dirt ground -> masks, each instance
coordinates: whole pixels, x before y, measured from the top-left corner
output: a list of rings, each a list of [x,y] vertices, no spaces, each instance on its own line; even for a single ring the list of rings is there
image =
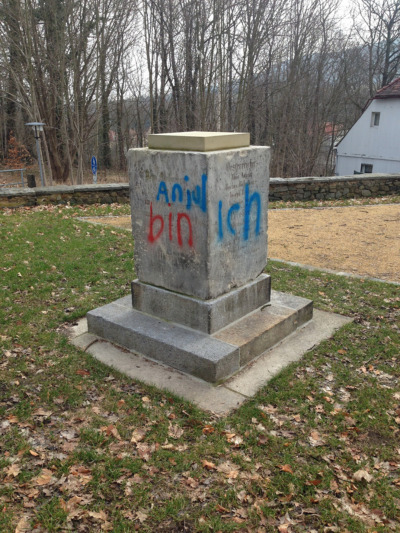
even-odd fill
[[[352,207],[303,209],[269,210],[269,257],[291,261],[313,266],[400,282],[400,204]]]
[[[268,257],[294,262],[307,265],[387,280],[400,282],[400,204],[303,209],[274,209],[269,211],[269,241]],[[97,217],[89,220],[114,225],[128,230],[131,226],[130,217]]]

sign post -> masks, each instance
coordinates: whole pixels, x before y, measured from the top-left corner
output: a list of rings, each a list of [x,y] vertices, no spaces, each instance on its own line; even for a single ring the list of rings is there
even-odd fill
[[[93,156],[91,160],[91,167],[93,175],[93,183],[97,183],[97,161],[95,156]]]

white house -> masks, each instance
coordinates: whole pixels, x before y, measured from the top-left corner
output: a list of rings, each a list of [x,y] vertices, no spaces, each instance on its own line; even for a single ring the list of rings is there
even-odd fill
[[[379,90],[366,107],[362,115],[336,147],[336,175],[348,175],[356,173],[400,173],[400,77],[393,82]]]

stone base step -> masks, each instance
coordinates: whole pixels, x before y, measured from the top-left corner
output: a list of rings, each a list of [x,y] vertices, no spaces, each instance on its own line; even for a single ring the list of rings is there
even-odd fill
[[[122,298],[88,313],[87,318],[89,332],[130,350],[212,383],[220,382],[228,378],[253,359],[294,331],[300,326],[312,318],[312,301],[286,294],[272,291],[270,303],[212,335],[197,331],[181,325],[154,317],[133,309],[130,296]]]
[[[215,333],[212,337],[236,346],[240,349],[240,367],[242,368],[253,359],[285,338],[306,322],[312,319],[313,311],[313,301],[276,291],[271,291],[271,298],[270,303],[219,331]]]
[[[164,320],[171,321],[204,333],[211,334],[254,311],[270,301],[271,285],[271,276],[262,274],[255,279],[216,298],[207,300],[187,296],[158,287],[142,283],[138,280],[132,281],[132,307],[141,312]]]

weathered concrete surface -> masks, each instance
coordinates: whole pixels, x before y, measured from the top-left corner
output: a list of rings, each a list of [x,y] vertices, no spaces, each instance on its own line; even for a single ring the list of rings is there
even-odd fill
[[[227,342],[240,348],[240,367],[244,366],[260,354],[276,344],[312,318],[313,314],[313,301],[272,290],[270,304],[248,315],[241,320],[228,326],[213,336],[218,339]]]
[[[133,378],[167,391],[194,403],[201,408],[222,416],[237,408],[253,395],[271,379],[290,363],[297,361],[309,350],[331,336],[338,329],[352,320],[336,314],[314,310],[313,320],[308,322],[280,343],[267,351],[234,376],[220,385],[216,386],[186,374],[180,372],[162,364],[151,361],[138,355],[119,348],[97,337],[86,333],[86,319],[82,320],[78,327],[71,327],[72,343],[91,353],[98,360]]]
[[[131,193],[132,224],[135,241],[135,261],[138,279],[142,282],[206,300],[217,297],[258,277],[265,267],[267,254],[267,224],[269,147],[249,147],[241,149],[210,152],[192,152],[139,149],[130,150],[128,156]]]
[[[313,316],[313,320],[308,322],[273,348],[267,351],[260,357],[224,383],[224,386],[230,390],[242,394],[247,397],[251,397],[264,385],[271,379],[278,374],[288,365],[299,360],[306,351],[310,350],[325,340],[331,337],[336,330],[352,321],[354,319],[336,314],[314,310]]]
[[[241,147],[248,147],[250,144],[250,133],[216,132],[205,132],[192,131],[188,132],[169,133],[155,134],[148,134],[148,147],[151,149],[194,151],[199,151],[203,152],[238,148]]]
[[[278,291],[271,291],[271,302],[276,306],[281,306],[286,307],[295,311],[296,315],[297,326],[301,325],[307,321],[312,319],[313,313],[313,304],[312,300],[308,300],[304,298],[296,296],[291,294]]]
[[[294,302],[287,296],[285,305],[281,305],[280,293],[274,292],[274,298],[280,303],[268,305],[250,314],[212,335],[206,334],[187,327],[142,313],[132,308],[129,295],[128,296],[87,313],[88,332],[150,358],[167,364],[177,369],[213,383],[226,379],[264,351],[297,329],[304,321],[312,317],[312,307],[309,300],[294,297]],[[308,309],[308,314],[300,307],[303,300],[303,307]]]
[[[156,360],[163,362],[182,371],[211,382],[216,382],[236,372],[239,368],[239,351],[237,347],[213,338],[206,334],[153,317],[132,309],[129,296],[87,313],[88,328],[89,332],[124,347]]]
[[[252,281],[217,298],[206,300],[188,296],[150,285],[142,283],[138,280],[132,281],[132,302],[133,308],[144,313],[187,326],[196,330],[211,334],[261,307],[270,301],[271,285],[271,279],[269,275],[261,274],[256,280]]]

